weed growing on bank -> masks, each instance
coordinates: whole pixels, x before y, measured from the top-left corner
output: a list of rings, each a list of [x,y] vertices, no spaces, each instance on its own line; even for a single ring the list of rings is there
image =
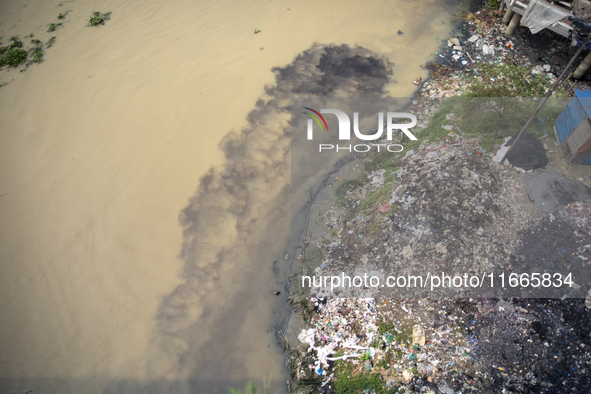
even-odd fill
[[[402,351],[396,348],[392,347],[385,353],[383,358],[375,363],[370,371],[365,365],[366,359],[371,361],[372,357],[368,353],[358,358],[359,362],[354,363],[349,360],[337,360],[335,363],[335,378],[331,385],[334,392],[339,394],[363,392],[382,393],[396,393],[405,391],[392,385],[389,386],[379,373],[385,374],[390,368],[392,364],[402,359],[403,355]],[[412,343],[412,332],[413,330],[411,326],[405,326],[400,329],[395,326],[392,322],[383,319],[378,322],[378,333],[388,343],[404,343],[408,344]],[[369,347],[377,348],[381,345],[384,349],[386,345],[376,339]],[[334,357],[339,357],[346,354],[343,350],[339,349]]]
[[[335,379],[332,384],[332,388],[336,394],[359,393],[366,392],[370,392],[378,394],[388,394],[393,392],[392,387],[388,387],[385,382],[378,374],[365,371],[357,372],[350,363],[339,359],[335,364],[336,366]]]
[[[473,76],[471,83],[466,92],[466,97],[543,97],[552,85],[551,81],[539,75],[532,75],[532,67],[501,63],[487,64],[478,64],[479,72],[477,76]],[[560,96],[561,92],[556,92],[556,96]]]

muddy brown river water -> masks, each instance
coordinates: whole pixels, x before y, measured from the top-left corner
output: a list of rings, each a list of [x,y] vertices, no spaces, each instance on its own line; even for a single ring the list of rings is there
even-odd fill
[[[276,205],[289,185],[289,156],[269,154],[261,145],[277,143],[284,150],[290,147],[280,140],[243,143],[226,158],[218,146],[227,134],[248,127],[247,116],[268,85],[276,84],[272,67],[284,67],[314,44],[361,46],[395,63],[387,93],[393,97],[408,97],[414,90],[413,80],[427,75],[421,68],[448,35],[456,2],[440,0],[312,1],[275,0],[267,1],[107,1],[0,0],[0,40],[4,46],[13,35],[28,43],[30,34],[44,42],[56,35],[56,43],[46,51],[44,62],[21,73],[16,70],[0,70],[0,99],[0,393],[189,393],[225,393],[227,385],[242,386],[250,377],[260,382],[272,377],[274,390],[282,390],[285,381],[284,360],[271,327],[287,312],[285,298],[271,295],[279,286],[270,265],[285,251],[285,235],[273,220],[290,210]],[[236,187],[224,183],[224,164],[247,152],[253,166],[235,177],[249,179]],[[99,28],[86,27],[91,11],[112,12],[111,20]],[[275,113],[256,123],[272,129],[289,121]],[[49,34],[46,27],[65,11],[70,11],[59,28]],[[213,168],[211,188],[204,187],[204,175]],[[267,177],[265,165],[284,168]]]

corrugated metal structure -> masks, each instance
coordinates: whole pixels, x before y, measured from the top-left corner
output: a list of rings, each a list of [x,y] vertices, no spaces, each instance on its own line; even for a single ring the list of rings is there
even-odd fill
[[[555,123],[555,131],[565,159],[570,164],[580,164],[591,165],[591,90],[581,90],[575,89],[576,96],[569,102],[564,111],[560,114]]]

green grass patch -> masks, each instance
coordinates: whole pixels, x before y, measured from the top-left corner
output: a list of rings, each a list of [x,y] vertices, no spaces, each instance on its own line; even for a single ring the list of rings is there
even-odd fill
[[[65,13],[59,13],[57,17],[57,18],[61,20],[65,19],[67,15],[70,11],[66,11]]]
[[[392,387],[387,387],[386,382],[377,374],[364,371],[356,375],[353,372],[352,365],[346,361],[342,360],[338,360],[336,363],[335,379],[332,383],[333,390],[337,394],[353,394],[364,393],[387,394],[393,392],[394,388]]]
[[[111,12],[104,13],[96,12],[97,11],[93,12],[89,20],[88,25],[89,26],[97,26],[104,25],[106,20],[107,21],[111,19],[110,18]]]

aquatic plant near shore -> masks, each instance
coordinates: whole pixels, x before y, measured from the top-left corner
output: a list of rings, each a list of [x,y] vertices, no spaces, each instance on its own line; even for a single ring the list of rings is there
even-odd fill
[[[50,48],[55,42],[56,41],[56,37],[54,37],[50,38],[45,45],[46,48]]]
[[[24,72],[28,67],[34,63],[40,63],[44,61],[43,57],[44,53],[43,48],[43,44],[40,40],[36,39],[31,40],[31,43],[35,46],[27,50],[23,49],[23,44],[16,35],[10,38],[12,42],[9,46],[0,47],[0,67],[8,66],[12,67],[16,67],[26,61],[25,66],[20,72]],[[55,37],[51,38],[45,46],[50,47],[55,41]]]
[[[51,23],[48,28],[48,32],[52,32],[56,30],[59,26],[62,26],[62,23]]]
[[[41,45],[38,46],[31,49],[30,49],[28,54],[30,58],[30,60],[26,63],[26,67],[27,67],[34,63],[40,63],[44,61],[43,57],[44,53]]]
[[[0,67],[8,66],[15,67],[27,58],[27,52],[21,49],[23,44],[15,35],[9,39],[13,42],[9,45],[4,47],[0,47]]]
[[[110,18],[111,12],[104,13],[96,12],[96,11],[92,13],[92,14],[89,21],[88,26],[95,26],[104,25],[106,20],[110,20]]]
[[[11,37],[12,43],[8,46],[0,47],[0,67],[7,66],[15,67],[22,63],[26,59],[28,54],[26,50],[20,49],[24,44],[15,36]]]

